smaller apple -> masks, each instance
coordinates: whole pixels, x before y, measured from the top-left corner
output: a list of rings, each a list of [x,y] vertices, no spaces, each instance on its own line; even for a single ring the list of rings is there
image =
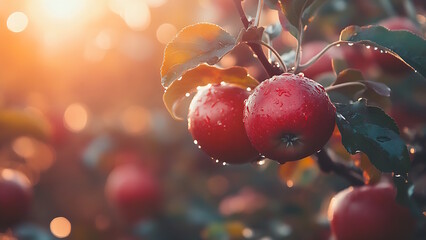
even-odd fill
[[[396,191],[390,183],[380,183],[373,186],[364,186],[355,188],[351,187],[337,194],[330,203],[328,215],[331,222],[331,230],[337,240],[372,240],[411,239],[412,234],[415,226],[415,221],[408,208],[397,203],[395,199],[396,195]]]
[[[134,164],[125,164],[117,167],[111,172],[107,179],[105,187],[105,191],[107,198],[111,204],[125,220],[131,223],[135,223],[141,220],[152,217],[158,212],[161,206],[162,196],[161,187],[157,178],[154,177],[150,172],[138,165]]]
[[[237,164],[252,162],[258,158],[259,154],[253,147],[248,138],[244,127],[243,120],[244,102],[250,94],[248,90],[232,84],[222,83],[223,84],[211,85],[201,87],[191,102],[189,109],[188,120],[188,128],[196,144],[212,158],[223,162]]]
[[[283,75],[273,77],[263,82],[255,88],[254,93],[247,99],[244,115],[244,123],[246,131],[251,143],[260,153],[269,158],[282,163],[301,159],[310,155],[321,149],[329,139],[333,132],[335,124],[335,115],[336,111],[335,107],[331,102],[324,88],[318,83],[299,74],[284,73]]]

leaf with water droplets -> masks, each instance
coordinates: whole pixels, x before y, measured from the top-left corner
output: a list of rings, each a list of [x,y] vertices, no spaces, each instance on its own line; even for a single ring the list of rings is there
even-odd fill
[[[187,70],[192,69],[203,63],[207,63],[211,65],[216,63],[226,54],[236,46],[236,40],[226,31],[217,25],[208,23],[201,23],[189,26],[180,31],[172,41],[166,46],[161,71],[161,81],[163,86],[167,87],[174,81],[184,74]]]
[[[367,44],[377,47],[384,50],[393,55],[414,69],[418,71],[421,75],[426,76],[426,40],[415,34],[408,31],[393,31],[380,26],[369,26],[365,27],[349,26],[342,31],[340,35],[340,40]]]
[[[204,86],[210,84],[234,84],[240,86],[245,89],[254,89],[259,83],[258,81],[250,76],[245,68],[241,67],[234,67],[226,69],[222,69],[204,64],[186,72],[179,81],[175,81],[168,87],[163,96],[163,100],[167,109],[174,119],[182,120],[182,117],[178,116],[176,112],[177,105],[181,103],[183,98],[184,99],[188,100],[187,93],[195,92],[198,86]]]
[[[349,104],[336,104],[337,114],[336,122],[342,136],[342,142],[349,153],[354,154],[360,151],[366,154],[374,166],[381,171],[386,172],[394,172],[399,174],[403,174],[407,173],[410,167],[410,162],[407,148],[404,142],[399,135],[399,130],[394,121],[379,108],[366,105],[366,101],[362,100]]]

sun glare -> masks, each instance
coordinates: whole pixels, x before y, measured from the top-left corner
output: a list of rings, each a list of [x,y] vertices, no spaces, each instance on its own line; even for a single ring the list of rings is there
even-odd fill
[[[43,0],[41,5],[43,9],[47,16],[53,19],[62,20],[70,20],[76,18],[80,14],[81,14],[86,5],[86,1],[82,0]]]

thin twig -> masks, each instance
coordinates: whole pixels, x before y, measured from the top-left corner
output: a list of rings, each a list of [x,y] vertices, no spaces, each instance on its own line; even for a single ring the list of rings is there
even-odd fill
[[[281,58],[279,54],[273,47],[262,41],[245,41],[244,43],[250,44],[251,43],[258,43],[264,46],[274,54],[280,63],[280,65],[281,69],[285,72],[287,72],[287,67],[283,60]]]
[[[276,67],[270,63],[268,59],[265,55],[261,46],[259,43],[249,43],[247,44],[256,55],[263,66],[266,72],[268,73],[269,77],[274,77],[272,76],[283,74],[282,70],[278,67]],[[242,6],[241,0],[234,0],[235,5],[240,16],[240,17],[245,29],[247,30],[251,25],[250,20],[249,22]]]
[[[343,177],[348,180],[351,184],[352,185],[356,186],[360,186],[364,185],[363,177],[359,174],[358,173],[353,171],[345,165],[341,163],[335,162],[332,160],[324,148],[322,150],[316,153],[317,159],[318,164],[321,170],[326,173],[333,172],[338,175]]]
[[[294,71],[296,74],[300,67],[300,62],[302,51],[302,46],[303,31],[304,33],[303,29],[300,28],[299,30],[299,34],[298,43],[296,51],[296,55],[294,69]]]
[[[342,88],[352,86],[361,86],[365,88],[366,88],[366,85],[360,82],[348,82],[346,83],[339,84],[337,85],[333,85],[325,88],[325,91],[328,92],[336,90]]]
[[[337,41],[328,45],[316,55],[306,63],[305,64],[301,64],[297,70],[297,72],[295,70],[295,73],[303,71],[304,70],[310,66],[314,63],[323,55],[331,48],[340,44],[343,44],[350,43],[352,42],[344,41]]]

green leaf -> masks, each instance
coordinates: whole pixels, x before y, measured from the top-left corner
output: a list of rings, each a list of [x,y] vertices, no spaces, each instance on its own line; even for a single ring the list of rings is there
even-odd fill
[[[236,40],[228,33],[223,29],[217,25],[208,23],[201,23],[189,26],[180,31],[174,39],[167,45],[164,53],[164,57],[161,69],[161,82],[164,87],[168,87],[175,80],[182,76],[182,74],[188,70],[192,69],[203,63],[207,63],[211,65],[216,63],[226,54],[236,46]]]
[[[302,24],[305,25],[306,25],[313,21],[317,13],[320,8],[327,0],[315,0],[310,6],[305,9],[302,15]]]
[[[295,29],[299,29],[300,23],[304,26],[312,22],[315,16],[319,9],[327,0],[279,0],[280,6],[281,6],[281,10],[290,25],[291,24]],[[288,29],[295,30],[287,26]],[[291,33],[295,36],[297,35]]]
[[[406,174],[410,167],[410,162],[407,148],[404,142],[399,135],[399,130],[394,121],[379,108],[366,105],[365,98],[350,104],[336,104],[337,114],[337,125],[342,135],[342,142],[348,152],[354,154],[360,151],[365,153],[369,158],[371,162],[375,167],[383,172],[393,172],[396,174]]]
[[[388,52],[407,64],[424,76],[426,76],[426,40],[408,31],[392,31],[380,26],[369,26],[365,27],[349,26],[342,31],[340,35],[340,40],[345,41],[368,44],[379,48]]]

